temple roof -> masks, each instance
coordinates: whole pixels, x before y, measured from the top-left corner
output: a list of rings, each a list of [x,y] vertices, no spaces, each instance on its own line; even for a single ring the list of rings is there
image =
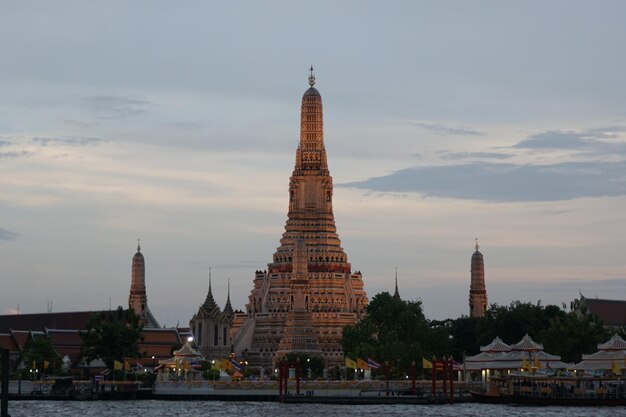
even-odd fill
[[[483,352],[506,352],[511,351],[511,346],[503,342],[501,338],[499,337],[495,337],[492,342],[488,345],[480,347],[480,351]]]
[[[233,315],[233,310],[230,299],[230,278],[228,281],[228,288],[227,299],[226,304],[224,308],[224,315],[228,317]]]
[[[533,341],[531,337],[527,333],[521,340],[521,341],[511,346],[512,350],[535,351],[543,350],[543,345],[537,343]]]
[[[604,343],[598,344],[598,349],[607,351],[620,350],[626,350],[626,342],[618,334],[614,334],[609,341]]]
[[[220,310],[215,301],[212,292],[210,271],[209,274],[209,283],[208,292],[205,300],[202,306],[207,312],[210,312],[216,309]]]
[[[393,296],[395,298],[400,299],[400,297],[398,287],[397,266],[395,270],[395,290]]]
[[[586,305],[589,312],[597,316],[606,324],[612,326],[622,326],[626,325],[626,300],[615,300],[587,298],[581,295],[581,302]]]
[[[26,314],[4,315],[0,316],[0,333],[8,333],[11,329],[16,330],[25,330],[44,331],[45,328],[52,329],[58,328],[63,329],[84,329],[92,314],[100,311],[83,311],[81,312],[66,312],[48,313]]]
[[[191,345],[191,343],[188,339],[185,343],[182,347],[182,348],[174,352],[174,356],[177,357],[202,357],[201,353]]]
[[[11,334],[0,334],[0,349],[4,349],[15,352],[20,350],[16,342]]]

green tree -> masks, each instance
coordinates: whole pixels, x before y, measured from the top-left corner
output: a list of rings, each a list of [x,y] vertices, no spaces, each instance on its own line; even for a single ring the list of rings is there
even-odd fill
[[[27,340],[22,355],[22,361],[25,367],[22,371],[22,377],[27,378],[31,378],[31,369],[37,369],[40,375],[44,373],[51,374],[59,374],[62,368],[62,359],[53,346],[47,337],[32,337]],[[45,363],[48,363],[48,368],[45,370]]]
[[[399,375],[403,374],[409,370],[413,361],[420,363],[423,356],[431,357],[439,351],[447,338],[447,333],[431,329],[423,313],[421,301],[406,301],[393,297],[386,291],[373,297],[366,310],[366,316],[355,325],[344,328],[342,339],[342,345],[345,355],[352,358],[362,358],[371,357],[382,363],[386,362],[394,368],[395,374]]]
[[[439,328],[444,328],[449,332],[451,343],[451,350],[455,356],[465,353],[469,356],[479,353],[479,346],[488,344],[497,336],[507,343],[517,343],[525,334],[529,334],[535,341],[543,344],[546,352],[561,356],[563,361],[568,362],[579,361],[584,353],[593,353],[596,349],[596,345],[608,339],[609,334],[598,317],[579,311],[573,311],[567,312],[565,303],[562,308],[554,305],[543,306],[540,301],[535,304],[516,301],[507,306],[492,304],[483,318],[470,318],[465,316],[457,319],[438,322]]]
[[[219,380],[220,374],[219,370],[218,369],[213,367],[213,363],[211,361],[205,360],[200,362],[201,367],[200,368],[200,372],[201,372],[204,379],[209,380]]]
[[[113,367],[114,360],[121,361],[127,358],[138,358],[140,355],[138,349],[138,343],[142,336],[142,327],[136,314],[132,309],[125,310],[120,306],[114,311],[105,311],[93,314],[88,323],[86,331],[81,334],[83,345],[81,354],[88,362],[98,358],[102,359],[109,368]]]
[[[481,346],[489,343],[497,336],[509,343],[515,343],[522,339],[525,334],[529,334],[535,341],[542,341],[545,337],[545,333],[550,325],[550,321],[558,317],[563,317],[566,313],[557,306],[551,305],[544,307],[539,300],[536,304],[526,302],[514,301],[508,307],[492,304],[486,312],[485,317],[479,320],[477,331],[477,340]]]
[[[603,323],[597,316],[588,314],[579,314],[578,312],[572,311],[567,314],[553,318],[543,340],[544,347],[547,352],[560,355],[563,362],[578,362],[582,360],[582,354],[587,354],[595,352],[599,343],[606,342],[610,336],[610,332],[605,328]]]

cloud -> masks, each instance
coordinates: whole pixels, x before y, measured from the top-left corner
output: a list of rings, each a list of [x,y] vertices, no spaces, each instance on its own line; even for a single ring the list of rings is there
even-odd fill
[[[4,140],[0,140],[0,147],[12,145],[13,143],[9,141]]]
[[[83,128],[87,128],[96,126],[99,124],[96,122],[92,122],[82,121],[69,119],[65,119],[64,118],[63,123],[68,124],[68,125]]]
[[[559,150],[582,151],[593,153],[608,154],[613,154],[617,153],[626,155],[626,142],[608,142],[607,139],[615,139],[619,137],[619,133],[626,132],[626,126],[607,126],[609,127],[587,129],[579,132],[573,131],[565,131],[551,130],[535,134],[520,142],[513,146],[515,148],[529,150]]]
[[[436,134],[443,135],[453,135],[476,136],[483,136],[484,134],[470,128],[465,127],[451,126],[447,126],[437,123],[428,122],[420,121],[412,121],[411,124],[420,128],[431,131]]]
[[[497,160],[508,159],[514,156],[510,154],[499,153],[493,152],[457,152],[451,153],[447,151],[439,152],[443,158],[448,159],[499,159]]]
[[[590,162],[573,162],[548,165],[523,165],[488,163],[474,163],[461,165],[417,167],[400,170],[384,176],[371,178],[364,181],[340,184],[339,187],[350,187],[385,192],[414,192],[429,196],[501,202],[542,201],[553,201],[587,197],[626,196],[626,161],[612,163]]]
[[[16,239],[19,235],[16,233],[0,227],[0,240],[8,241],[12,241]]]
[[[89,109],[96,113],[98,118],[103,120],[112,119],[127,118],[137,116],[146,112],[146,107],[154,104],[153,103],[143,100],[120,96],[113,96],[103,95],[101,96],[95,96],[87,97],[82,100],[83,104]]]
[[[35,137],[31,139],[32,141],[42,146],[71,146],[76,147],[93,145],[106,142],[109,140],[98,138],[93,137],[89,137],[71,136],[73,137],[57,138]]]
[[[24,157],[28,157],[33,155],[33,152],[23,150],[21,151],[1,152],[0,153],[0,159],[8,159]]]

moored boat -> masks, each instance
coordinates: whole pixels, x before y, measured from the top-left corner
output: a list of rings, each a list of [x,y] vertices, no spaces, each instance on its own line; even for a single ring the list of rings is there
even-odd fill
[[[473,397],[479,402],[497,404],[550,405],[583,406],[626,406],[626,380],[618,376],[559,376],[516,374],[511,374],[506,376],[491,378],[489,390],[483,393],[472,392]]]

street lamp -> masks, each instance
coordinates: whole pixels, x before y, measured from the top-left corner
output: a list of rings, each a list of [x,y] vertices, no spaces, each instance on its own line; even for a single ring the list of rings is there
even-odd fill
[[[310,358],[307,358],[307,373],[308,379],[311,379],[311,376],[312,372],[311,374],[310,362]]]

